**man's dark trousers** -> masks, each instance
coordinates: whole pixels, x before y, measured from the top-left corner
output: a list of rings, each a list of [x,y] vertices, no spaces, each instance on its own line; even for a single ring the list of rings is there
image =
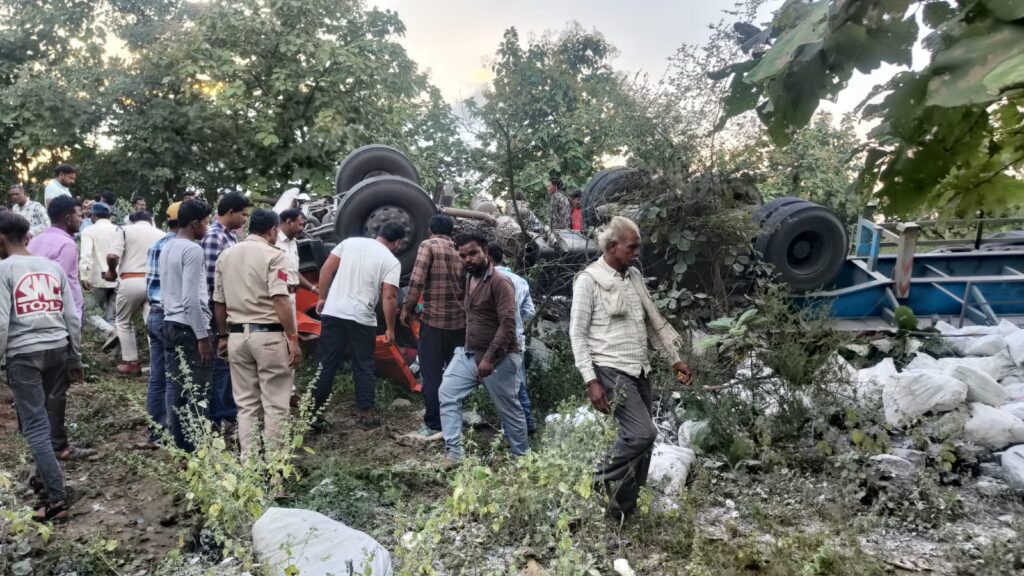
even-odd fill
[[[374,356],[376,333],[376,327],[364,325],[357,322],[324,314],[321,319],[321,335],[318,341],[318,358],[320,373],[314,389],[315,406],[318,410],[326,403],[332,392],[335,376],[343,356],[348,350],[351,364],[356,395],[356,402],[358,410],[367,410],[375,407],[375,389]]]
[[[444,372],[445,367],[452,358],[456,348],[465,344],[465,329],[451,330],[433,328],[423,322],[420,333],[418,347],[418,358],[422,379],[422,393],[425,405],[424,425],[434,431],[441,431],[440,408],[438,393]]]
[[[204,415],[199,402],[207,397],[209,386],[209,370],[201,365],[198,349],[198,341],[192,327],[165,319],[163,330],[165,348],[165,359],[168,370],[167,389],[167,397],[171,400],[167,408],[167,418],[171,432],[178,447],[191,452],[194,448],[183,425],[183,418],[186,409],[190,412],[196,425]]]
[[[595,371],[613,409],[613,414],[619,424],[618,436],[610,451],[599,463],[593,481],[609,487],[609,498],[615,500],[609,504],[627,514],[634,510],[640,489],[646,483],[653,446],[657,436],[657,429],[652,418],[652,393],[650,383],[643,373],[635,377],[616,369],[602,366],[595,366]],[[618,481],[618,487],[613,486]]]
[[[7,359],[7,380],[12,393],[21,431],[32,453],[38,475],[43,481],[50,502],[59,502],[65,498],[65,488],[61,471],[51,437],[54,424],[53,415],[50,411],[50,402],[57,388],[63,387],[65,398],[67,387],[67,366],[68,352],[65,347],[16,355]]]

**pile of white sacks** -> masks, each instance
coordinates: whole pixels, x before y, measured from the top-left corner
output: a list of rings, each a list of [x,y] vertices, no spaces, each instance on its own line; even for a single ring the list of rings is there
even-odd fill
[[[893,426],[903,426],[926,415],[952,411],[967,406],[970,415],[964,430],[964,440],[995,451],[1004,450],[1000,457],[1006,480],[1017,489],[1024,489],[1024,330],[1009,322],[1004,321],[997,326],[971,326],[958,329],[942,321],[936,324],[943,340],[956,356],[937,359],[919,352],[902,371],[897,371],[892,359],[886,359],[875,366],[857,371],[855,379],[859,396],[871,403],[882,402],[886,421]]]

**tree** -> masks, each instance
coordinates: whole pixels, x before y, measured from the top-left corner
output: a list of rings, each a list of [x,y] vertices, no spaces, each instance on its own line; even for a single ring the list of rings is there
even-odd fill
[[[506,30],[492,66],[496,77],[479,102],[471,100],[464,102],[473,133],[479,144],[474,153],[475,164],[492,193],[514,200],[514,193],[521,191],[529,198],[540,199],[549,175],[556,174],[572,185],[581,185],[598,169],[602,157],[618,152],[620,146],[613,138],[613,95],[618,88],[617,78],[608,62],[615,50],[599,33],[583,31],[576,23],[558,35],[529,42],[524,49],[515,27]]]
[[[751,151],[756,158],[751,168],[758,180],[758,187],[766,199],[782,196],[797,196],[831,208],[847,223],[855,222],[863,207],[862,195],[854,185],[860,160],[859,151],[861,145],[853,127],[853,120],[847,115],[837,127],[829,113],[821,113],[808,126],[796,132],[790,143],[784,146],[773,146],[765,136],[758,140]]]
[[[756,109],[774,142],[784,144],[810,120],[821,99],[833,97],[843,89],[855,70],[867,73],[885,63],[908,66],[920,31],[915,18],[918,11],[929,30],[922,43],[931,53],[930,63],[919,71],[904,71],[876,89],[860,108],[864,118],[877,121],[858,180],[863,191],[877,191],[893,214],[912,214],[926,209],[959,216],[1002,212],[1024,202],[1024,182],[1014,177],[1024,166],[1024,66],[1024,3],[1013,0],[959,0],[956,4],[940,0],[868,0],[860,2],[788,0],[764,30],[747,24],[737,25],[738,36],[750,58],[725,67],[719,74],[731,77],[731,114]]]
[[[106,99],[107,71],[102,57],[105,31],[97,22],[97,8],[94,3],[82,0],[57,0],[45,4],[26,0],[7,0],[0,3],[0,183],[26,182],[34,185],[51,177],[53,166],[94,145],[90,140],[101,126]]]
[[[351,150],[369,143],[387,143],[406,151],[419,168],[426,188],[458,174],[467,156],[450,109],[396,40],[405,28],[394,12],[366,8],[361,0],[258,0],[191,2],[184,0],[64,0],[45,6],[21,0],[0,0],[0,136],[0,180],[14,180],[31,170],[37,179],[57,161],[70,161],[82,167],[78,191],[88,193],[102,186],[124,196],[142,193],[155,205],[173,200],[189,189],[213,200],[221,190],[240,189],[271,197],[293,184],[318,194],[333,193],[333,178],[339,161]],[[108,39],[121,46],[115,53],[107,50]]]

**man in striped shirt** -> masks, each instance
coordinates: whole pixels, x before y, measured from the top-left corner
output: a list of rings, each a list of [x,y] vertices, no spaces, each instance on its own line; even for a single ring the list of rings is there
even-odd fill
[[[599,463],[594,479],[597,488],[605,497],[609,515],[619,518],[634,511],[640,487],[645,484],[657,430],[652,417],[652,392],[648,377],[650,370],[647,343],[651,343],[668,361],[681,384],[690,382],[690,370],[680,359],[678,351],[681,341],[678,335],[656,309],[638,270],[630,265],[639,257],[640,232],[636,224],[626,218],[616,216],[600,234],[598,241],[603,253],[599,259],[578,275],[574,283],[569,332],[576,365],[583,377],[593,406],[602,413],[612,412],[619,423],[619,435],[608,455]]]

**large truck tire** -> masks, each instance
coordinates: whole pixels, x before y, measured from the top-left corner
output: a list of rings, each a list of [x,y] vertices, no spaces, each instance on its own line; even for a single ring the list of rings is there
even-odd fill
[[[397,149],[382,144],[373,144],[358,148],[346,156],[339,166],[336,178],[336,193],[340,195],[345,193],[352,189],[359,183],[370,178],[384,175],[388,175],[400,177],[419,185],[419,176],[416,168],[409,158]]]
[[[764,261],[772,264],[779,280],[789,285],[794,291],[803,292],[821,288],[830,285],[846,260],[848,238],[846,228],[836,214],[827,208],[810,202],[801,201],[788,203],[777,208],[762,225],[762,230],[755,243],[755,249]]]
[[[360,182],[353,187],[341,202],[335,224],[335,233],[339,243],[352,236],[375,237],[383,225],[389,222],[396,222],[402,225],[406,231],[406,235],[395,254],[402,266],[403,282],[411,273],[420,243],[427,238],[429,220],[438,211],[429,194],[417,184],[400,176],[387,175],[374,177]]]
[[[640,171],[624,167],[617,167],[599,172],[593,176],[584,188],[581,195],[581,206],[584,225],[588,228],[593,228],[599,226],[603,220],[598,210],[601,206],[618,201],[642,185],[643,177]]]
[[[752,214],[753,221],[759,226],[763,226],[768,219],[777,211],[783,207],[793,204],[800,203],[810,203],[807,201],[798,197],[788,196],[781,196],[773,199],[759,206]]]

